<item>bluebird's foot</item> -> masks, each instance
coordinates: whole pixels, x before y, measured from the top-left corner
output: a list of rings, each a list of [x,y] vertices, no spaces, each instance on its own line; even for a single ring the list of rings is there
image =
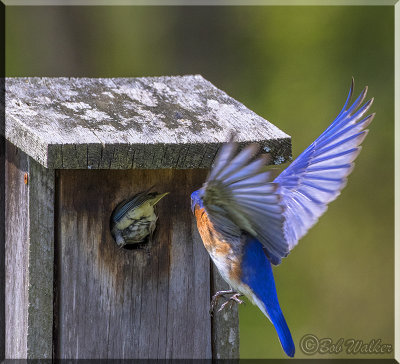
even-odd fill
[[[242,305],[243,301],[238,298],[242,296],[243,295],[239,293],[231,289],[232,290],[220,291],[216,292],[216,293],[212,298],[210,306],[210,315],[213,315],[213,313],[218,303],[219,298],[227,294],[233,294],[228,300],[228,301],[223,304],[218,311],[219,313],[230,301],[231,305],[233,300],[234,301]]]
[[[211,301],[210,306],[210,315],[212,315],[217,305],[219,298],[227,294],[233,294],[238,293],[232,290],[227,290],[223,291],[219,291],[214,294]]]
[[[230,297],[227,302],[223,303],[220,308],[217,312],[219,312],[223,310],[227,304],[230,304],[230,309],[232,306],[233,302],[235,302],[239,304],[243,304],[245,302],[237,298],[242,296],[244,296],[243,295],[239,293],[236,293]]]

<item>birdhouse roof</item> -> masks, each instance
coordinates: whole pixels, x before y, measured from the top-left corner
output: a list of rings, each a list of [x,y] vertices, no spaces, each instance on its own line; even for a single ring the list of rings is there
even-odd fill
[[[6,79],[6,114],[5,134],[7,139],[45,167],[59,169],[120,169],[143,168],[153,169],[164,168],[210,168],[218,148],[234,134],[236,140],[242,143],[258,141],[266,151],[271,153],[275,163],[286,161],[291,156],[291,141],[287,134],[240,103],[199,75],[135,78],[42,78],[34,77]]]

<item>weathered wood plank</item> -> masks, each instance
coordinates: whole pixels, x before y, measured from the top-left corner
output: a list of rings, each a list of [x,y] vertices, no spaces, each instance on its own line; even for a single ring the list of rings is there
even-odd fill
[[[3,360],[5,357],[5,138],[2,136],[0,136],[0,360]],[[0,119],[0,125],[2,122]]]
[[[239,359],[239,317],[237,304],[233,304],[231,308],[225,309],[221,312],[215,312],[212,321],[212,341],[213,359]],[[212,273],[211,295],[214,295],[218,291],[223,290],[227,290],[231,287],[223,280],[215,266],[213,264],[212,269]],[[223,302],[221,298],[221,305]]]
[[[29,193],[29,277],[28,294],[29,298],[28,315],[28,346],[27,358],[51,359],[53,348],[53,299],[54,235],[54,170],[45,168],[31,158],[29,158],[29,175],[28,179]]]
[[[53,213],[54,199],[54,171],[45,168],[11,144],[7,142],[6,153],[6,240],[5,248],[6,276],[6,294],[5,301],[6,329],[5,352],[7,358],[35,358],[52,359],[53,295],[53,273],[54,219]],[[28,177],[28,183],[25,185],[25,173]]]
[[[6,358],[19,359],[27,358],[28,314],[28,272],[29,250],[29,230],[28,215],[29,193],[28,186],[24,184],[24,174],[28,172],[28,161],[29,157],[14,147],[7,143],[6,148],[6,204],[5,208],[6,218],[6,242],[5,246],[6,284],[5,310],[6,318],[6,335],[5,350]]]
[[[236,135],[236,139],[241,142],[261,141],[271,150],[272,158],[278,162],[287,161],[291,153],[290,137],[279,129],[232,98],[199,75],[189,76],[102,79],[84,78],[8,78],[6,82],[6,138],[44,166],[59,169],[86,169],[99,168],[103,169],[156,168],[209,168],[220,144],[228,140],[233,131]]]
[[[59,242],[57,242],[59,303],[58,310],[57,358],[211,358],[211,319],[208,312],[210,300],[210,261],[198,234],[190,209],[190,193],[194,186],[201,185],[207,175],[207,170],[144,170],[104,171],[61,170],[58,185],[57,209]],[[157,229],[151,246],[145,250],[132,250],[118,249],[109,232],[109,218],[113,209],[119,201],[155,184],[159,193],[161,189],[172,192],[157,205],[159,219]]]

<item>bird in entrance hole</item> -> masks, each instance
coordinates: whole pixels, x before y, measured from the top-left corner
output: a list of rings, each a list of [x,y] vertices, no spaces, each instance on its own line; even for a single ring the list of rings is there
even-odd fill
[[[131,198],[123,201],[119,204],[117,206],[112,213],[110,220],[110,227],[111,233],[118,246],[121,247],[128,245],[132,247],[138,246],[145,241],[147,237],[151,238],[156,226],[157,216],[155,213],[154,206],[170,192],[159,194],[155,192],[150,193],[148,189],[135,195]]]
[[[266,159],[265,155],[253,159],[259,148],[257,144],[252,144],[237,153],[237,145],[232,142],[224,145],[217,156],[208,178],[200,189],[192,193],[192,210],[196,216],[197,226],[205,247],[224,280],[229,284],[230,290],[217,292],[213,297],[211,303],[211,313],[215,308],[219,298],[225,295],[231,295],[218,311],[230,303],[242,303],[240,297],[245,294],[274,325],[283,349],[288,356],[294,357],[295,348],[291,334],[279,304],[271,264],[277,266],[327,209],[327,205],[337,197],[346,184],[347,177],[353,169],[353,163],[360,151],[360,145],[368,133],[367,128],[375,114],[364,116],[372,103],[373,98],[360,107],[366,95],[367,87],[350,107],[354,84],[353,80],[345,105],[331,125],[276,178],[272,179],[272,172],[265,169]]]

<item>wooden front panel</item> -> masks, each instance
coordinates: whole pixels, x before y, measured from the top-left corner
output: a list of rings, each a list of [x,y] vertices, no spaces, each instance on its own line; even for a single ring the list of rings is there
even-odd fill
[[[211,320],[208,312],[210,299],[210,261],[197,232],[190,207],[190,193],[200,187],[206,176],[206,170],[66,170],[58,171],[56,202],[57,311],[55,320],[56,357],[64,358],[211,358]],[[171,193],[157,204],[158,225],[152,244],[148,250],[131,250],[119,249],[114,242],[109,231],[109,220],[111,212],[118,202],[153,185],[155,191]]]

